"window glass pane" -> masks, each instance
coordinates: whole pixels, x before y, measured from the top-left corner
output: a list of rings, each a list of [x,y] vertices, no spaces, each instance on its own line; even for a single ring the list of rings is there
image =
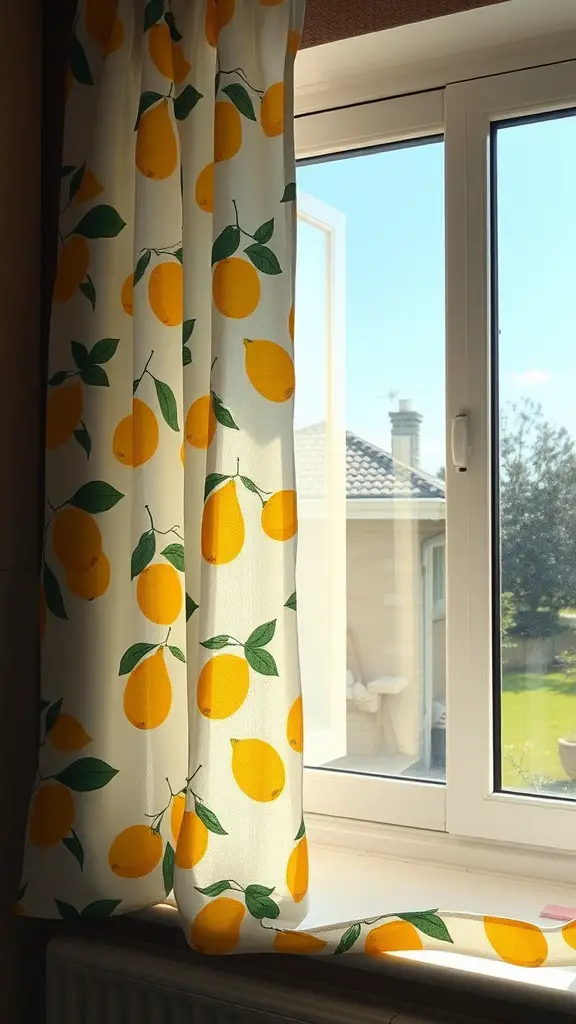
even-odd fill
[[[493,132],[495,217],[494,264],[498,310],[495,319],[495,455],[499,470],[499,508],[495,508],[500,560],[500,642],[496,654],[496,777],[500,788],[571,798],[576,797],[576,322],[576,112],[499,125]]]
[[[304,763],[339,770],[443,781],[445,776],[446,692],[444,558],[445,508],[444,147],[441,138],[300,165],[297,179],[302,208],[298,223],[295,354],[297,378],[295,422],[296,467],[299,498],[298,615],[306,726]],[[345,386],[335,387],[330,382],[336,299],[345,290]],[[331,291],[326,237],[345,246],[345,269]],[[337,504],[342,520],[342,544],[330,541],[330,516]],[[340,664],[330,666],[330,648],[343,640]],[[347,431],[340,439],[337,423],[340,411]],[[343,588],[343,616],[338,611],[340,580]]]

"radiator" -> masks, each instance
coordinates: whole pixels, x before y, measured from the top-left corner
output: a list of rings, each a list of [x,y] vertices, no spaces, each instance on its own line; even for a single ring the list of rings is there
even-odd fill
[[[342,998],[342,988],[332,994],[328,982],[313,985],[298,976],[297,963],[289,977],[274,978],[264,969],[262,978],[253,971],[245,973],[224,971],[214,959],[201,962],[186,953],[169,949],[145,950],[86,940],[63,938],[50,941],[47,951],[47,1024],[453,1024],[464,1019],[413,1014],[393,1005],[363,1006],[361,1000]]]

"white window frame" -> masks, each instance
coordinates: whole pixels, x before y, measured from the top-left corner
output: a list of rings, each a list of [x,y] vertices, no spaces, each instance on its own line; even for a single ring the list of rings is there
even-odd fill
[[[470,429],[470,455],[467,473],[455,473],[447,451],[447,553],[446,557],[447,673],[447,785],[321,769],[305,769],[304,808],[311,816],[309,830],[325,841],[364,848],[368,833],[372,849],[383,843],[436,846],[442,855],[490,861],[484,840],[501,840],[501,858],[518,869],[530,859],[530,871],[548,877],[560,871],[574,876],[565,854],[576,849],[576,803],[493,791],[492,750],[492,670],[490,454],[490,344],[489,131],[493,121],[576,106],[576,61],[565,61],[556,65],[505,74],[417,94],[296,117],[296,158],[308,158],[444,134],[446,175],[447,347],[447,439],[453,417],[466,412]],[[558,850],[555,867],[543,848]]]

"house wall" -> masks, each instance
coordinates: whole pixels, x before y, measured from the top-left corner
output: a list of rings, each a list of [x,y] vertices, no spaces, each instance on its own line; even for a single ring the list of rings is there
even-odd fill
[[[354,635],[365,683],[382,675],[400,676],[409,680],[406,689],[398,696],[388,698],[399,747],[404,752],[417,757],[420,749],[422,665],[421,606],[421,562],[423,541],[442,532],[443,523],[424,520],[347,520],[347,621]],[[435,623],[436,633],[435,640],[436,658],[433,671],[435,696],[445,693],[445,667],[442,663],[442,639],[443,621]]]

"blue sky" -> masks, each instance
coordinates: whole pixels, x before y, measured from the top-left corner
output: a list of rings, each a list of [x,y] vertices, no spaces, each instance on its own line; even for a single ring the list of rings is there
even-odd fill
[[[421,464],[432,473],[444,464],[444,252],[443,143],[433,143],[298,167],[298,188],[341,212],[346,218],[346,421],[349,429],[389,451],[389,392],[397,392],[423,415]],[[576,116],[507,127],[498,131],[498,185],[501,402],[506,403],[526,396],[542,403],[546,415],[576,435]],[[323,240],[316,228],[299,226],[296,302],[297,427],[322,420],[327,413],[322,379],[324,322]]]

